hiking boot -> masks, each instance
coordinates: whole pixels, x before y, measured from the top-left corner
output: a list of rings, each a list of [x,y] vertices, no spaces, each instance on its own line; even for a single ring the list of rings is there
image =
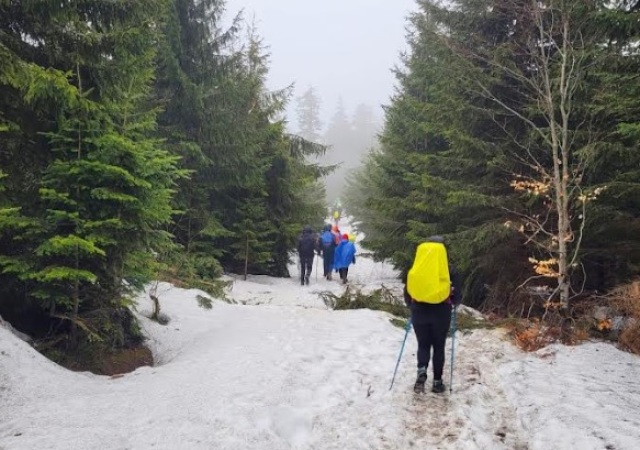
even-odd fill
[[[418,370],[418,374],[414,387],[414,392],[417,393],[424,393],[425,389],[425,385],[427,378],[427,376],[426,369],[420,369]]]
[[[301,285],[304,286],[305,284],[305,280],[303,279],[301,279]]]
[[[310,281],[310,280],[309,276],[306,276],[305,279],[305,284],[308,285],[309,285]]]
[[[432,392],[435,393],[441,393],[445,392],[445,386],[442,380],[434,380],[432,388]]]

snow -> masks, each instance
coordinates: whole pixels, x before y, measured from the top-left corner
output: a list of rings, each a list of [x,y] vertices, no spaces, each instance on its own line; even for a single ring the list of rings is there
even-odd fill
[[[531,437],[534,449],[563,448],[596,449],[640,449],[640,366],[637,356],[622,352],[607,344],[601,343],[590,343],[585,345],[570,347],[554,345],[502,366],[500,371],[507,384],[507,390],[514,403],[523,428]]]
[[[416,396],[411,389],[414,380],[416,344],[413,333],[409,336],[393,390],[388,390],[404,331],[392,325],[387,314],[370,310],[329,311],[317,294],[324,291],[339,293],[345,288],[337,281],[315,280],[315,267],[310,286],[299,286],[297,280],[250,276],[247,282],[236,276],[229,292],[231,303],[216,301],[210,310],[199,308],[196,298],[202,291],[180,289],[162,282],[157,289],[163,312],[172,319],[166,327],[145,318],[152,306],[145,292],[138,298],[138,314],[157,364],[117,378],[67,371],[42,356],[0,322],[0,450],[38,449],[391,449],[640,449],[640,417],[639,358],[598,342],[575,347],[553,346],[529,355],[514,348],[500,330],[481,330],[457,334],[453,394]],[[392,267],[360,256],[350,272],[351,284],[372,289],[381,286],[400,289]],[[444,376],[449,381],[449,359]]]

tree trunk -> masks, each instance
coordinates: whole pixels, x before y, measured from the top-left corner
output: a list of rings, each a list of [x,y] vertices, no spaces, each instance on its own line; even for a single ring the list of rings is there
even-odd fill
[[[245,282],[247,280],[248,268],[248,263],[249,243],[249,237],[247,234],[246,239],[245,258],[244,277]]]

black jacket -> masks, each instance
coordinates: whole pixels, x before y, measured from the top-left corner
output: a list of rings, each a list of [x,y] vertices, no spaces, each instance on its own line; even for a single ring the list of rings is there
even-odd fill
[[[317,237],[313,233],[313,231],[309,228],[305,228],[302,234],[299,239],[297,248],[300,257],[314,257],[317,249]]]

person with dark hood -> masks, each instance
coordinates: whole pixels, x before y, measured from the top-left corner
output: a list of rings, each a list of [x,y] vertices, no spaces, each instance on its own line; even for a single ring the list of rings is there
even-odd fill
[[[335,250],[337,245],[335,241],[334,235],[331,230],[331,225],[327,224],[324,228],[318,242],[320,250],[320,253],[323,259],[323,263],[324,277],[331,282],[332,279],[332,272]]]
[[[451,321],[452,309],[460,305],[462,300],[462,280],[456,269],[448,260],[443,238],[439,236],[432,236],[418,246],[413,264],[411,268],[405,277],[404,299],[411,312],[411,319],[418,343],[417,361],[418,373],[414,387],[415,393],[424,392],[424,387],[427,380],[427,369],[431,358],[433,366],[433,380],[432,393],[442,393],[446,390],[442,378],[445,359],[445,344]]]
[[[310,226],[305,226],[298,242],[298,249],[300,264],[301,285],[309,284],[313,263],[315,256],[315,252],[317,248],[317,239]]]

